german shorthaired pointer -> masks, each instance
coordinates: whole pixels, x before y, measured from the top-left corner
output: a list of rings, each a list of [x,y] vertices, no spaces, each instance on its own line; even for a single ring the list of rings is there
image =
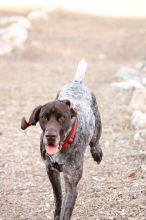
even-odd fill
[[[58,94],[55,100],[44,105],[36,107],[33,111],[28,122],[22,117],[21,128],[25,130],[28,126],[35,125],[39,121],[42,132],[40,144],[40,148],[42,157],[45,162],[48,176],[52,185],[55,199],[55,207],[54,220],[70,220],[77,196],[77,185],[82,175],[83,167],[83,160],[86,146],[89,145],[93,159],[99,164],[102,159],[102,151],[99,144],[99,141],[101,133],[101,122],[95,96],[88,88],[84,86],[83,81],[84,75],[87,68],[87,62],[83,59],[78,66],[74,81],[71,83],[63,87]],[[63,172],[65,184],[65,194],[62,200],[62,192],[60,180],[60,172]]]

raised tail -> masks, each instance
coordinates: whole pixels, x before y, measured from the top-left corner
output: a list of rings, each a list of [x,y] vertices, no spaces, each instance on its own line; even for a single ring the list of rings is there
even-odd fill
[[[87,69],[87,63],[85,59],[82,59],[79,63],[77,67],[77,69],[75,75],[74,82],[78,82],[83,83],[84,80],[84,76]]]

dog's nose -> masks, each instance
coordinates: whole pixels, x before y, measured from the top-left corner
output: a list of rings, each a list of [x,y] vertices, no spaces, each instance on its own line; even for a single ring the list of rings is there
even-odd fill
[[[52,140],[56,139],[57,135],[56,132],[47,132],[45,135],[47,139],[52,139]]]

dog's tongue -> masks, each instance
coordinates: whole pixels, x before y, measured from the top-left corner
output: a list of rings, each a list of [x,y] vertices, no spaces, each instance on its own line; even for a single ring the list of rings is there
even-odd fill
[[[53,155],[59,152],[60,150],[60,146],[58,145],[59,146],[55,146],[45,145],[46,151],[48,155]]]

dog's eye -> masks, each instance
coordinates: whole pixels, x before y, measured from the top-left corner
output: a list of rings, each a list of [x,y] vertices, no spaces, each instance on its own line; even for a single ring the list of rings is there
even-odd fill
[[[58,119],[59,123],[64,123],[65,119],[65,117],[64,116],[60,116]]]
[[[44,115],[43,117],[42,115],[42,119],[46,121],[47,119],[48,121],[48,117]]]

